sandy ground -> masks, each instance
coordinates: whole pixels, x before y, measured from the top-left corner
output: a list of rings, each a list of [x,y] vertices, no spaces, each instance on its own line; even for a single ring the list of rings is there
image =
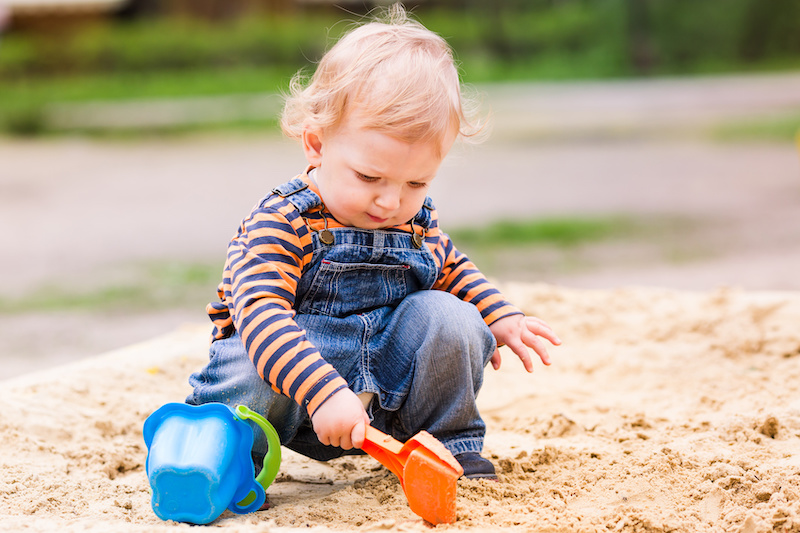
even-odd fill
[[[697,136],[698,129],[727,118],[800,110],[797,75],[773,78],[535,88],[498,93],[497,115],[497,135],[484,146],[459,150],[445,164],[432,192],[444,221],[459,225],[512,217],[622,214],[679,220],[682,224],[645,242],[615,242],[586,247],[547,263],[549,250],[506,259],[520,264],[513,277],[528,283],[503,283],[507,296],[528,312],[549,320],[565,341],[552,367],[527,375],[510,354],[500,372],[489,371],[479,402],[490,429],[485,450],[501,473],[501,482],[459,482],[458,521],[443,530],[594,531],[800,531],[800,404],[798,400],[800,337],[800,156],[791,143],[716,144]],[[167,401],[181,401],[187,391],[186,376],[206,359],[208,329],[201,309],[176,308],[121,315],[57,311],[3,315],[0,386],[0,531],[164,531],[189,527],[160,522],[150,509],[141,426],[148,414]],[[265,190],[302,168],[296,147],[271,136],[250,136],[127,143],[72,139],[35,142],[0,140],[0,270],[6,298],[64,284],[86,290],[130,276],[136,265],[150,261],[210,261],[224,253],[224,244],[241,216]],[[241,517],[226,514],[212,526],[235,531],[357,530],[428,531],[409,509],[395,477],[364,456],[320,464],[287,452],[280,476],[269,492],[273,509]],[[93,359],[87,357],[136,342],[140,343]]]
[[[800,294],[727,290],[700,293],[658,289],[577,290],[551,286],[515,284],[503,289],[528,312],[548,318],[566,342],[554,351],[556,364],[528,375],[508,352],[500,372],[489,371],[479,400],[489,428],[485,452],[501,473],[499,482],[459,481],[456,522],[436,530],[465,531],[800,532],[800,365]],[[143,419],[164,402],[181,400],[187,391],[185,374],[202,363],[207,330],[187,327],[168,336],[95,359],[6,382],[0,392],[0,436],[4,452],[0,458],[0,529],[10,531],[166,532],[182,526],[162,522],[151,512],[141,427]],[[429,531],[428,527],[408,509],[401,487],[392,474],[367,457],[345,458],[322,464],[287,452],[278,478],[268,491],[273,508],[241,517],[226,512],[211,526],[237,532],[301,530],[384,531]]]

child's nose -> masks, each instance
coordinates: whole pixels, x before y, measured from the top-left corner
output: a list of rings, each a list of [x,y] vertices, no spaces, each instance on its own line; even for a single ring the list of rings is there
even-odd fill
[[[400,204],[400,195],[398,191],[386,188],[377,197],[375,201],[376,204],[383,209],[389,210],[393,210],[398,208]]]

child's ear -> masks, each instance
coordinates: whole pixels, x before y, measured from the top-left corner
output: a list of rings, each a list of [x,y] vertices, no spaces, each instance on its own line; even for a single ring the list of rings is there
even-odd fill
[[[302,146],[308,162],[312,166],[318,167],[321,165],[322,155],[322,144],[323,144],[321,132],[317,129],[307,125],[304,127],[302,135]]]

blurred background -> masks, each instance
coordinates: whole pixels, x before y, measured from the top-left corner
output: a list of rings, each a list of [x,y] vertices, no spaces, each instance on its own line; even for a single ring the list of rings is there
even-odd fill
[[[457,146],[445,162],[432,190],[446,232],[489,276],[500,282],[541,282],[581,288],[610,288],[644,285],[696,291],[732,287],[750,290],[799,290],[800,281],[800,3],[796,0],[429,0],[404,3],[417,19],[446,38],[454,48],[465,81],[480,95],[494,131],[480,146]],[[269,189],[304,170],[301,148],[281,138],[276,118],[291,75],[301,68],[309,70],[340,34],[387,2],[304,0],[0,0],[0,275],[4,290],[0,295],[1,379],[141,341],[189,323],[205,323],[204,305],[215,297],[227,243],[242,217]]]

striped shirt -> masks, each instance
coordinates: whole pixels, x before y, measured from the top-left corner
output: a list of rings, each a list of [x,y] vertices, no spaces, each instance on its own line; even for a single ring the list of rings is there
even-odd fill
[[[214,325],[211,340],[225,338],[238,331],[249,355],[260,375],[276,391],[292,398],[312,415],[324,401],[347,384],[305,335],[294,319],[294,303],[299,282],[313,256],[312,231],[342,227],[322,205],[302,214],[287,198],[272,194],[261,201],[243,221],[229,245],[222,281],[218,288],[219,301],[208,304],[207,311]],[[455,248],[447,235],[439,230],[437,213],[431,210],[431,224],[423,240],[432,253],[440,274],[432,289],[446,291],[476,306],[488,326],[501,318],[521,312],[509,303],[466,256]],[[300,177],[315,194],[320,192],[304,173]],[[391,228],[411,232],[411,224]]]

